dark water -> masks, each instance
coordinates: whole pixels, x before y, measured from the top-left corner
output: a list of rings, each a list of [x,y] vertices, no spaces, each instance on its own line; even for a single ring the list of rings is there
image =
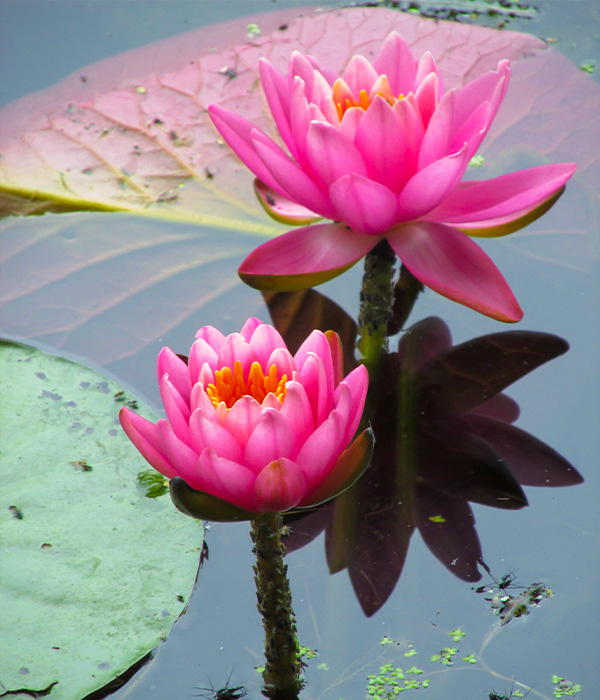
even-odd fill
[[[519,428],[551,446],[584,476],[584,484],[565,488],[523,487],[530,505],[520,510],[505,510],[472,504],[483,558],[497,580],[512,572],[515,586],[541,581],[555,593],[527,616],[501,626],[485,597],[472,589],[493,580],[481,569],[481,582],[463,581],[433,555],[418,531],[413,533],[401,576],[386,603],[368,619],[362,611],[346,571],[329,575],[323,534],[289,556],[289,570],[301,644],[319,651],[317,657],[307,662],[305,700],[354,700],[365,696],[366,678],[386,662],[406,669],[414,665],[425,672],[414,678],[430,680],[430,687],[404,692],[435,700],[487,698],[492,689],[508,695],[514,679],[532,689],[530,697],[553,698],[553,674],[582,685],[578,698],[597,698],[597,631],[600,620],[599,513],[600,479],[598,438],[600,431],[598,349],[600,344],[598,229],[590,230],[588,256],[548,256],[541,236],[525,252],[520,238],[484,241],[483,246],[505,274],[527,315],[516,329],[550,333],[567,340],[570,349],[512,385],[506,392],[520,405]],[[252,668],[262,662],[262,632],[255,602],[248,524],[212,524],[205,537],[210,550],[188,608],[152,661],[112,697],[118,700],[185,699],[206,692],[202,688],[244,684],[250,697],[260,697],[259,675]],[[110,54],[211,22],[275,7],[271,2],[132,3],[1,2],[0,7],[2,83],[1,103],[55,82],[74,69]],[[186,353],[196,328],[209,322],[230,333],[252,314],[268,321],[269,311],[259,293],[238,286],[218,302],[193,311],[162,338],[102,368],[157,405],[153,363],[158,348],[164,344]],[[593,19],[599,13],[593,2],[542,3],[538,20],[510,22],[510,28],[558,39],[556,46],[578,64],[599,58]],[[408,325],[433,316],[443,319],[456,345],[507,328],[426,291],[418,300]],[[11,336],[98,363],[100,359],[90,344],[76,334],[39,334],[34,315]],[[318,289],[355,319],[362,272],[359,265],[344,276]],[[578,219],[577,201],[569,188],[559,203],[561,221]],[[430,659],[446,647],[458,648],[452,667]],[[118,309],[104,330],[108,342],[119,342]],[[390,577],[395,562],[382,556],[372,576]],[[1,317],[1,329],[14,327],[14,311],[9,306]],[[240,260],[233,258],[220,264],[224,274],[232,274]],[[192,227],[170,224],[169,236],[189,232]],[[455,643],[447,633],[460,627],[466,635]],[[127,217],[111,217],[112,225],[132,226]],[[89,214],[85,221],[100,226],[102,214]],[[380,646],[385,635],[399,643]],[[524,590],[510,587],[507,592],[516,597]],[[152,231],[165,224],[143,222]],[[473,653],[476,663],[461,660]],[[410,645],[419,653],[406,657]],[[157,304],[169,297],[166,289]]]

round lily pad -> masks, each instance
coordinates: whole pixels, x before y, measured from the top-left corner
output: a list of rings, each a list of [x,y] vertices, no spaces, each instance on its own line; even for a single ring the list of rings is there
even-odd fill
[[[120,675],[164,639],[183,608],[194,584],[204,534],[201,524],[177,512],[167,495],[149,499],[136,476],[149,467],[121,430],[116,415],[125,402],[139,403],[107,378],[81,365],[28,347],[2,342],[0,346],[0,430],[1,434],[0,481],[0,691],[29,691],[28,697],[41,692],[54,700],[81,698]],[[155,419],[150,410],[140,404],[136,410],[147,418]]]

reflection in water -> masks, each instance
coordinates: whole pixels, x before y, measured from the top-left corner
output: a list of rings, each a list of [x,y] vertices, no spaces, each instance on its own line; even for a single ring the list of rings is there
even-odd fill
[[[422,320],[404,331],[396,352],[384,355],[370,386],[371,421],[377,440],[372,464],[354,488],[316,511],[287,516],[292,530],[286,545],[289,552],[303,546],[324,530],[327,559],[331,574],[347,568],[358,601],[367,617],[382,608],[400,577],[413,531],[418,528],[429,549],[448,570],[462,580],[477,581],[482,577],[477,564],[485,566],[470,501],[502,509],[519,509],[528,504],[522,486],[568,486],[583,481],[577,470],[551,447],[513,425],[520,412],[517,403],[501,392],[509,385],[546,362],[568,351],[568,343],[555,335],[530,331],[510,331],[482,336],[453,347],[450,331],[444,322],[434,317]],[[273,320],[291,349],[302,340],[304,329],[297,321],[319,328],[331,328],[341,334],[346,349],[356,327],[343,311],[314,291],[295,293],[280,293],[267,297]],[[345,361],[348,368],[356,361],[347,355]]]

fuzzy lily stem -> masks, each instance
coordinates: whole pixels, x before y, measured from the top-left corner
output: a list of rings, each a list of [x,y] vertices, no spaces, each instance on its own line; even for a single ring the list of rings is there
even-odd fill
[[[292,609],[292,600],[287,573],[287,567],[283,560],[285,550],[280,537],[282,520],[280,513],[266,513],[251,521],[251,535],[257,560],[254,568],[258,602],[257,607],[262,616],[265,633],[265,669],[263,675],[264,686],[263,695],[272,700],[297,700],[302,684],[300,678],[301,665],[294,613]]]

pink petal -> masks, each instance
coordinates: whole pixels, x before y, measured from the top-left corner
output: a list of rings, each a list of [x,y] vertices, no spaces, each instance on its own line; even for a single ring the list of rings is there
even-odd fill
[[[270,366],[268,363],[273,351],[279,348],[287,350],[284,340],[276,329],[272,326],[264,324],[256,328],[256,329],[248,343],[255,352],[264,374],[268,373]],[[280,379],[281,374],[278,373]]]
[[[185,402],[189,402],[191,387],[190,373],[187,364],[168,347],[163,347],[159,353],[157,360],[157,373],[159,382],[164,373],[169,373],[169,378]]]
[[[410,220],[423,216],[436,207],[456,188],[466,169],[469,159],[469,151],[466,143],[461,151],[443,158],[429,165],[415,174],[407,183],[398,199],[399,213],[402,220]]]
[[[327,123],[338,126],[339,122],[339,116],[335,105],[332,98],[332,87],[321,73],[315,71],[312,92],[312,97],[308,98],[309,102],[317,106],[322,114]]]
[[[328,391],[326,370],[323,362],[319,356],[311,352],[300,370],[301,382],[305,390],[312,409],[315,426],[319,426],[325,419],[331,409],[332,402],[333,398]]]
[[[377,72],[365,57],[358,55],[354,55],[350,60],[344,72],[343,78],[354,95],[355,99],[358,100],[361,89],[369,93],[378,76]]]
[[[255,474],[243,465],[220,456],[213,450],[207,449],[202,452],[198,461],[198,481],[197,485],[189,484],[193,488],[205,491],[217,497],[245,508],[252,509],[252,500],[250,495],[255,479]]]
[[[198,458],[198,454],[188,445],[176,436],[170,423],[165,420],[159,420],[157,424],[157,429],[161,442],[163,450],[172,465],[174,465],[177,475],[182,477],[188,483],[194,480],[196,473],[196,466]]]
[[[215,126],[223,138],[238,157],[256,176],[268,186],[280,194],[286,196],[285,192],[262,161],[259,154],[255,151],[251,135],[256,129],[248,120],[218,105],[210,105],[208,111]]]
[[[253,144],[256,151],[274,178],[281,184],[275,190],[324,217],[333,218],[334,211],[325,192],[293,161],[260,132],[253,131]]]
[[[501,176],[490,180],[462,183],[434,210],[428,213],[426,217],[460,226],[467,223],[477,227],[483,222],[490,222],[507,217],[516,218],[534,209],[558,191],[574,173],[577,164],[569,163],[558,163],[539,166]]]
[[[293,230],[267,241],[250,253],[238,269],[238,273],[244,282],[259,289],[274,289],[280,291],[289,291],[311,287],[333,278],[351,267],[376,245],[378,238],[355,233],[343,224],[327,223]]]
[[[344,360],[343,347],[339,336],[335,331],[329,330],[325,332],[325,333],[330,349],[332,359],[333,373],[333,387],[334,391],[343,379]]]
[[[266,325],[259,319],[255,317],[250,317],[244,324],[240,331],[240,334],[244,340],[249,344],[254,334],[259,327]]]
[[[298,445],[302,445],[314,430],[314,421],[312,408],[309,401],[304,388],[300,383],[293,381],[289,381],[286,385],[286,395],[282,406],[280,412],[288,421],[296,435]]]
[[[287,348],[276,348],[266,362],[266,367],[271,367],[272,365],[276,365],[278,369],[278,376],[280,380],[285,374],[290,381],[296,369],[296,367],[293,359]]]
[[[203,327],[198,330],[195,337],[203,340],[218,354],[225,340],[225,335],[220,331],[212,326],[208,325]]]
[[[296,436],[286,417],[276,410],[268,408],[262,410],[262,420],[257,426],[247,441],[244,458],[244,464],[255,471],[259,471],[272,461],[282,458],[294,458],[297,451],[297,443]]]
[[[189,406],[185,404],[168,379],[168,375],[165,374],[161,380],[159,385],[161,397],[168,419],[171,424],[176,435],[187,444],[191,446],[191,438],[188,423],[190,412]]]
[[[149,463],[154,468],[168,478],[171,478],[177,474],[175,467],[170,463],[164,454],[156,425],[129,410],[125,407],[120,409],[119,418],[122,428],[136,448]]]
[[[388,236],[391,246],[412,274],[425,284],[442,295],[499,320],[507,322],[516,322],[522,318],[523,313],[502,275],[484,251],[468,236],[447,225],[428,222],[401,225]]]
[[[416,74],[416,63],[406,41],[396,32],[391,32],[385,40],[373,64],[377,73],[386,75],[396,98],[401,94],[405,95],[414,90]]]
[[[207,363],[213,373],[217,368],[218,354],[202,337],[193,343],[188,359],[189,375],[193,384],[197,383],[199,379],[203,365]]]
[[[229,367],[233,372],[236,360],[242,364],[244,382],[248,380],[251,367],[254,362],[258,362],[258,356],[254,350],[244,339],[240,333],[233,333],[228,335],[224,344],[219,353],[218,362],[218,368]]]
[[[453,135],[448,147],[448,152],[452,153],[460,149],[465,142],[468,144],[470,156],[475,153],[489,129],[492,119],[492,105],[488,102],[484,102],[474,109],[474,110],[464,122],[461,128]]]
[[[275,410],[280,411],[282,405],[280,401],[274,393],[270,392],[266,396],[262,402],[261,407],[263,409],[270,408]]]
[[[280,458],[265,466],[256,478],[252,492],[253,508],[262,512],[282,512],[293,507],[303,499],[308,489],[307,481],[303,472],[296,463],[285,458]]]
[[[296,462],[306,474],[311,491],[321,481],[339,457],[345,447],[342,443],[345,432],[345,421],[337,411],[333,411],[327,420],[320,425],[304,444],[296,458]]]
[[[350,139],[354,141],[359,125],[366,113],[361,107],[350,107],[343,115],[339,130]]]
[[[482,103],[489,102],[492,106],[492,111],[489,122],[493,120],[502,101],[507,88],[510,72],[509,60],[504,60],[499,62],[497,71],[489,71],[467,84],[458,91],[455,106],[455,128],[460,129],[470,116]]]
[[[369,381],[368,371],[364,365],[360,365],[343,380],[340,386],[345,385],[349,391],[349,412],[348,421],[343,441],[344,446],[347,445],[354,435],[360,422],[363,413]]]
[[[436,109],[431,118],[423,137],[418,162],[418,169],[420,170],[449,154],[450,139],[452,134],[452,127],[454,119],[454,106],[456,95],[455,90],[450,90],[440,101]],[[457,145],[457,151],[463,146],[464,142]]]
[[[430,120],[436,110],[439,98],[438,93],[439,87],[437,75],[431,72],[420,84],[415,93],[415,99],[423,125],[426,129]]]
[[[280,135],[293,156],[297,157],[294,139],[292,136],[290,126],[290,87],[287,77],[283,76],[267,59],[261,58],[259,61],[259,71],[263,90]]]
[[[290,110],[290,126],[295,145],[295,151],[290,150],[300,165],[304,168],[308,165],[306,149],[306,139],[311,118],[309,104],[306,95],[306,86],[303,80],[299,77],[295,77],[291,87]]]
[[[218,418],[213,404],[206,391],[205,385],[198,383],[193,387],[191,396],[190,407],[192,413],[197,410],[202,410],[205,419],[216,421]]]
[[[294,361],[302,376],[303,368],[310,354],[314,354],[322,361],[325,372],[326,384],[326,390],[328,395],[327,412],[331,411],[331,405],[334,388],[334,380],[333,363],[331,355],[331,350],[328,339],[322,331],[314,329],[301,345],[294,356]]]
[[[309,102],[313,102],[313,92],[315,68],[305,55],[295,49],[290,56],[288,74],[288,80],[291,87],[296,76],[300,78],[305,83],[305,93]]]
[[[338,213],[338,217],[346,222],[354,232],[371,236],[376,236],[386,233],[397,221],[397,213],[398,201],[396,195],[389,189],[383,185],[360,175],[350,174],[340,177],[330,188],[330,198]]]
[[[314,223],[323,217],[301,205],[287,198],[280,195],[255,178],[254,184],[255,192],[260,203],[268,214],[275,220],[283,224],[296,226]]]
[[[417,63],[415,81],[415,85],[419,86],[427,79],[429,75],[435,75],[437,84],[438,98],[441,98],[444,92],[442,79],[435,62],[433,56],[430,51],[426,51],[420,58]]]
[[[251,434],[254,430],[261,420],[261,406],[252,396],[244,396],[235,402],[229,411],[225,420],[224,426],[229,433],[236,439],[240,446],[244,448]]]
[[[349,138],[336,127],[324,122],[311,122],[307,136],[307,156],[312,166],[326,185],[329,186],[344,174],[351,173],[367,176],[367,169],[363,158],[359,150]]]
[[[230,460],[241,463],[242,459],[242,448],[234,436],[218,421],[206,420],[201,410],[195,410],[191,417],[190,422],[191,445],[198,454],[207,448],[215,450],[219,456],[223,457]]]
[[[403,166],[406,158],[407,142],[399,136],[402,128],[396,113],[392,107],[381,96],[376,96],[371,105],[365,113],[357,129],[355,143],[362,155],[366,164],[369,178],[385,186],[397,194],[407,178]]]

